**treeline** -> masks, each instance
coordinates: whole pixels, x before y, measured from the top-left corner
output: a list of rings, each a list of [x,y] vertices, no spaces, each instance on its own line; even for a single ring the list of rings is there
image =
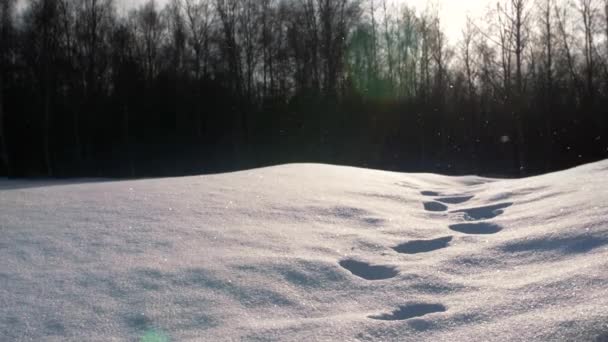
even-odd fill
[[[522,175],[551,170],[608,157],[608,0],[501,0],[480,20],[469,20],[457,41],[449,43],[436,10],[419,11],[382,0],[172,0],[162,7],[152,0],[124,14],[112,0],[28,0],[18,6],[16,0],[0,0],[0,173],[16,176],[148,176],[209,172],[288,162],[327,162],[399,170]]]

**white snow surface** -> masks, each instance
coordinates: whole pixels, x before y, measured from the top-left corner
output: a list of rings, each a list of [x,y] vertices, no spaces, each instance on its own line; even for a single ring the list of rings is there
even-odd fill
[[[0,341],[511,341],[608,341],[608,160],[552,174],[517,180],[398,173],[315,164],[294,164],[226,174],[163,179],[48,181],[0,180]]]

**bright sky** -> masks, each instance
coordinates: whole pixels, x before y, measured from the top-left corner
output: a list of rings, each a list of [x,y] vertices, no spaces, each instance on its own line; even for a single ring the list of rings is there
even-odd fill
[[[466,16],[469,15],[474,18],[481,16],[489,4],[494,2],[491,0],[434,0],[430,1],[426,0],[391,0],[397,3],[405,3],[415,7],[422,12],[430,3],[434,3],[438,4],[445,31],[451,42],[454,42],[461,37],[461,31],[463,26],[466,22]],[[146,0],[118,0],[119,7],[122,2],[128,7],[130,5],[137,6]],[[157,0],[157,4],[161,5],[167,2],[167,0]]]
[[[462,36],[462,29],[466,23],[466,18],[468,14],[473,20],[483,15],[489,4],[496,2],[489,0],[435,0],[431,1],[425,0],[392,0],[397,3],[405,3],[415,7],[420,11],[424,11],[429,6],[435,6],[439,8],[443,28],[445,33],[453,44]]]

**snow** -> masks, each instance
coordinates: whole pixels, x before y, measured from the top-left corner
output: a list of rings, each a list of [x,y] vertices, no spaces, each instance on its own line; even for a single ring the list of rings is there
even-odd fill
[[[396,173],[326,165],[294,164],[220,175],[126,181],[92,180],[62,181],[30,181],[0,180],[0,341],[495,341],[608,341],[608,160],[557,173],[517,180]]]

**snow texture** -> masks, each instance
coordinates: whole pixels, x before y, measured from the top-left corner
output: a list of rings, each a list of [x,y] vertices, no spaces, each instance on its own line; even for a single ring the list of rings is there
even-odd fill
[[[499,341],[608,341],[608,160],[557,173],[517,180],[396,173],[326,165],[296,164],[219,175],[126,181],[90,180],[68,181],[28,181],[0,180],[0,341]]]

